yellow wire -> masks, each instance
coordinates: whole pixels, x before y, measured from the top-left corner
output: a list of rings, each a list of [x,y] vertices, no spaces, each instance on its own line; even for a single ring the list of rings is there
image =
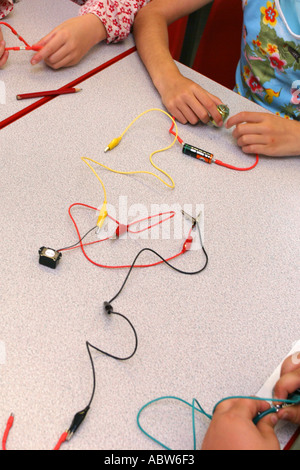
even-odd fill
[[[173,147],[177,140],[178,134],[178,130],[177,125],[175,121],[172,116],[163,110],[157,108],[153,108],[143,112],[134,119],[127,127],[119,137],[111,142],[115,142],[111,149],[117,146],[124,136],[137,120],[149,112],[158,111],[168,116],[173,123],[175,127],[175,136],[173,142],[169,146],[155,151],[150,154],[150,161],[153,167],[166,176],[171,182],[170,184],[164,180],[158,175],[149,171],[140,170],[132,171],[122,171],[113,169],[99,162],[87,157],[81,157],[82,161],[90,168],[100,182],[103,189],[104,195],[104,201],[103,206],[106,206],[107,200],[107,195],[104,183],[89,162],[92,162],[104,168],[105,169],[114,173],[126,175],[141,174],[148,174],[155,177],[169,188],[174,189],[175,185],[173,178],[165,171],[157,166],[153,161],[153,156],[158,153],[166,151]],[[98,220],[100,228],[104,220],[102,216],[101,221]]]
[[[82,161],[90,168],[97,178],[101,184],[102,188],[103,188],[104,196],[104,203],[107,203],[107,195],[105,187],[103,182],[97,173],[94,169],[88,162],[89,161],[93,162],[99,165],[103,166],[101,163],[97,162],[96,161],[86,157],[81,157]]]

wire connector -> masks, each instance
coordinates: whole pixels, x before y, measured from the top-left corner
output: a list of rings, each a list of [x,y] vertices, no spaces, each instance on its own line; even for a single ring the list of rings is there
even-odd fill
[[[87,414],[90,408],[88,405],[85,409],[76,413],[70,426],[67,432],[67,440],[70,440],[74,434],[78,429],[86,417]]]
[[[97,223],[98,230],[100,230],[101,229],[108,214],[107,210],[107,206],[105,202],[101,207],[98,218]]]
[[[278,405],[277,406],[278,412],[279,410],[280,409],[298,405],[300,404],[300,389],[299,387],[296,391],[288,395],[287,400],[288,401]]]
[[[119,138],[114,138],[108,145],[105,149],[104,151],[106,154],[106,152],[111,150],[117,146],[118,144],[119,146],[119,144],[122,139],[122,137],[117,137]]]
[[[185,252],[190,250],[191,248],[191,246],[193,242],[193,239],[190,235],[186,240],[183,245],[182,253],[186,253]]]
[[[113,308],[111,304],[109,302],[105,301],[104,304],[104,309],[106,313],[111,314],[113,312]]]

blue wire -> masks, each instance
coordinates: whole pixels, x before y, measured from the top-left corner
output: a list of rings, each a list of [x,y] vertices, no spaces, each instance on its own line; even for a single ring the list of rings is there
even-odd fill
[[[137,415],[137,424],[140,430],[148,437],[153,441],[162,447],[167,450],[173,450],[167,446],[163,443],[151,435],[141,426],[140,422],[140,418],[141,414],[146,408],[152,404],[162,400],[173,399],[181,402],[192,408],[192,421],[193,443],[193,449],[196,450],[196,440],[195,417],[195,412],[199,412],[201,414],[205,416],[210,420],[212,420],[213,415],[218,405],[225,401],[235,399],[248,399],[260,401],[273,402],[290,405],[295,405],[300,404],[300,396],[295,399],[276,399],[264,398],[252,396],[235,396],[227,397],[222,399],[214,406],[212,416],[206,412],[195,398],[190,403],[178,397],[174,396],[163,396],[152,400],[145,404],[139,411]],[[253,421],[254,424],[256,424],[264,417],[272,413],[277,413],[277,407],[272,407],[266,411],[259,414]]]
[[[140,430],[148,437],[156,443],[167,450],[173,450],[155,438],[143,429],[143,428],[140,423],[140,416],[144,409],[154,403],[162,400],[171,399],[179,401],[183,403],[192,408],[193,412],[193,426],[194,446],[194,450],[196,450],[196,441],[194,417],[195,411],[197,411],[209,418],[211,421],[212,417],[212,416],[207,414],[196,400],[194,399],[192,404],[178,397],[174,396],[164,396],[157,398],[150,401],[143,406],[139,411],[137,417],[137,423]],[[199,407],[199,409],[194,406],[196,402]]]

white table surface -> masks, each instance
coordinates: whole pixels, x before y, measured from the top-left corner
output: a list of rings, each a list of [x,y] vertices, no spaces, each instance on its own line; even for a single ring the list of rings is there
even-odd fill
[[[170,190],[150,176],[128,177],[97,169],[105,182],[109,204],[115,208],[126,202],[131,218],[139,218],[156,204],[165,208],[203,209],[203,240],[210,259],[207,269],[195,277],[181,275],[162,265],[147,269],[135,269],[121,295],[113,304],[116,311],[127,315],[137,330],[139,345],[136,355],[128,362],[120,362],[94,353],[97,382],[95,398],[86,420],[65,449],[161,449],[141,433],[136,424],[137,411],[148,401],[160,396],[173,395],[191,402],[195,396],[209,414],[221,398],[233,395],[252,395],[257,392],[299,338],[299,158],[261,158],[257,168],[248,172],[235,172],[216,165],[208,165],[183,155],[177,146],[153,159],[175,179],[175,190]],[[160,112],[149,113],[134,125],[117,148],[106,154],[102,151],[113,137],[117,137],[140,112],[163,106],[136,53],[85,81],[81,94],[57,98],[2,130],[0,137],[2,247],[0,297],[1,320],[0,339],[6,356],[0,368],[1,394],[0,428],[4,430],[7,417],[13,412],[16,420],[7,444],[10,449],[52,449],[60,435],[70,424],[74,414],[86,406],[91,393],[92,373],[85,345],[87,341],[116,355],[126,355],[133,349],[132,333],[121,320],[105,316],[101,305],[116,294],[128,270],[108,270],[91,265],[78,249],[65,253],[55,271],[38,264],[38,248],[48,246],[58,249],[76,242],[76,234],[67,212],[71,203],[80,202],[99,207],[104,196],[97,179],[81,160],[83,155],[122,170],[153,170],[148,159],[150,152],[170,143],[168,118]],[[141,419],[145,428],[173,449],[193,449],[191,410],[171,401],[149,407]],[[208,126],[179,126],[179,135],[187,142],[210,151],[224,162],[247,167],[254,157],[244,155],[236,145],[229,131]],[[169,240],[116,240],[98,245],[89,251],[94,259],[105,264],[131,263],[139,250],[148,245],[166,257],[180,250],[183,242],[171,236]],[[180,66],[186,75],[196,80],[229,105],[232,114],[242,110],[261,110],[257,106],[191,70]],[[203,264],[200,251],[192,250],[173,263],[182,269],[195,270]],[[78,208],[75,213],[82,233],[95,225],[97,215]],[[208,424],[207,418],[197,419],[197,444],[199,448]],[[154,258],[145,255],[143,262]]]

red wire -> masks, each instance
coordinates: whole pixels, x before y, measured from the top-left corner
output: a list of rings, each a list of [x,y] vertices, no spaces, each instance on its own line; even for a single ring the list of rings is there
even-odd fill
[[[14,420],[14,416],[11,414],[7,422],[6,427],[2,440],[2,450],[5,451],[6,449],[6,445],[8,437],[10,430],[13,425]]]
[[[14,420],[14,416],[11,414],[7,422],[5,431],[3,435],[2,442],[2,450],[5,451],[7,450],[6,446],[8,437],[10,430],[13,425]],[[66,441],[68,436],[68,432],[67,431],[63,433],[60,438],[53,450],[59,450],[62,444]]]
[[[53,450],[55,451],[59,450],[62,444],[66,441],[68,436],[68,432],[67,431],[63,433],[60,438],[58,442],[54,448]]]
[[[130,268],[132,265],[117,265],[113,266],[97,263],[90,258],[84,250],[84,246],[89,244],[83,244],[81,240],[82,238],[79,231],[78,227],[74,218],[72,215],[71,210],[74,206],[82,206],[93,210],[98,211],[98,209],[92,206],[81,203],[73,203],[69,208],[68,212],[76,230],[79,240],[79,244],[83,254],[89,262],[96,266],[104,268],[113,269]],[[135,268],[143,268],[156,266],[160,264],[165,263],[162,260],[151,264],[139,265],[134,265]],[[184,246],[180,252],[166,259],[166,261],[170,261],[178,257],[186,251]],[[133,222],[127,226],[137,223],[151,218],[155,216],[149,216],[148,218],[142,219],[138,221]],[[189,232],[188,240],[192,231],[192,227]],[[112,237],[108,237],[109,238],[98,241],[104,241]],[[91,242],[90,244],[98,242]],[[158,222],[162,224],[162,221]],[[131,232],[134,233],[139,233],[137,232]],[[172,217],[176,214],[174,213]],[[63,251],[62,249],[58,251]]]
[[[130,268],[132,265],[108,266],[99,264],[90,259],[84,250],[84,246],[90,245],[96,243],[107,240],[112,237],[84,244],[81,241],[79,230],[74,218],[71,213],[71,209],[75,206],[82,206],[97,211],[98,209],[92,206],[81,203],[74,203],[69,208],[69,214],[77,232],[80,242],[81,249],[85,257],[93,264],[100,267],[109,268]],[[126,226],[127,230],[130,226],[135,225],[144,221],[149,220],[155,217],[162,216],[169,214],[169,217],[162,220],[143,229],[135,231],[131,231],[131,233],[140,233],[143,231],[158,225],[174,217],[176,212],[170,211],[146,217],[137,221],[132,222]],[[189,249],[193,239],[192,240],[191,234],[193,227],[192,225],[187,238],[180,252],[166,259],[166,261],[170,261],[178,257]],[[2,450],[6,450],[6,445],[9,433],[14,421],[14,417],[12,414],[8,419],[2,442]],[[68,431],[65,431],[61,436],[53,450],[59,450],[61,446],[67,439],[68,435]],[[143,265],[136,265],[133,267],[148,267],[157,266],[165,261],[159,261],[155,263]],[[62,251],[73,249],[78,247],[71,247],[59,250]],[[108,216],[114,221],[120,226],[119,222],[112,217]]]
[[[136,234],[141,233],[163,223],[164,222],[174,217],[176,212],[171,211],[170,212],[166,212],[153,215],[132,222],[126,226],[124,226],[126,231],[129,233]],[[149,225],[142,229],[134,231],[129,229],[129,227],[153,218],[165,215],[169,213],[169,216],[162,220],[156,223]],[[112,238],[112,236],[90,242],[81,244],[84,246],[88,246],[102,242],[108,240]],[[60,252],[68,251],[79,248],[81,247],[77,245],[78,246],[73,246],[57,250]],[[69,214],[71,208],[75,205],[81,205],[92,209],[97,210],[96,208],[83,204],[77,203],[73,203],[69,209]],[[123,226],[118,221],[108,214],[108,217],[121,227]]]
[[[131,233],[138,234],[136,233],[141,233],[149,229],[161,224],[167,220],[168,220],[174,217],[175,216],[175,212],[174,211],[170,211],[170,212],[161,213],[149,216],[134,222],[131,223],[127,226],[130,227],[131,225],[135,225],[137,224],[153,218],[168,214],[171,214],[167,218],[158,222],[154,224],[149,225],[143,229],[137,231],[129,230],[128,228],[128,232]]]
[[[13,34],[17,36],[19,40],[25,44],[26,48],[26,50],[32,50],[36,51],[41,49],[41,47],[34,47],[34,48],[28,44],[24,38],[20,36],[14,28],[9,24],[5,22],[0,22],[0,24],[5,26],[9,28],[12,32]],[[21,50],[21,48],[19,47],[9,47],[4,49],[6,50],[4,51],[15,50]]]
[[[255,163],[251,166],[246,168],[241,168],[230,165],[223,162],[219,160],[215,160],[215,163],[221,166],[238,171],[248,171],[254,168],[255,168],[259,161],[259,157],[260,156],[256,155],[256,159]]]
[[[170,129],[169,132],[170,133],[175,136],[176,136],[176,134],[173,129],[174,129],[175,124],[174,123],[172,120],[172,124]],[[177,135],[177,139],[180,144],[182,144],[185,142],[179,137],[181,136]],[[175,120],[174,116],[173,119],[174,120]]]
[[[213,162],[220,166],[226,167],[226,168],[238,171],[248,171],[253,169],[254,168],[255,168],[259,161],[259,157],[257,153],[256,156],[256,160],[254,164],[252,166],[244,168],[237,167],[223,162],[220,160],[216,160]],[[176,136],[175,132],[173,131],[174,127],[174,123],[172,121],[172,125],[169,131],[172,135]],[[177,135],[177,140],[178,140],[180,144],[184,144],[184,141],[178,136]]]

